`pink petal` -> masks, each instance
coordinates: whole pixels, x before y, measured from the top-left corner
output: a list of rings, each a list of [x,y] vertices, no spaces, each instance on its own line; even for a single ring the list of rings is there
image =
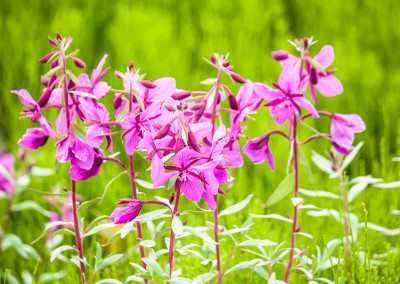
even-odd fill
[[[334,49],[333,47],[329,45],[325,45],[320,51],[314,58],[314,60],[318,62],[323,68],[325,68],[329,67],[332,63],[334,59]]]
[[[323,95],[329,97],[336,96],[342,93],[343,91],[343,87],[341,83],[337,78],[332,75],[328,75],[330,76],[319,76],[318,78],[318,82],[316,86],[319,92]]]
[[[203,194],[204,190],[202,183],[196,178],[192,177],[188,178],[187,179],[181,182],[181,188],[183,193],[186,197],[188,199],[194,202],[199,202]]]

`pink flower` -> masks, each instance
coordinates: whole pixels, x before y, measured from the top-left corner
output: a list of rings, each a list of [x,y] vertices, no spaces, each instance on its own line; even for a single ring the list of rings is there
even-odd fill
[[[142,208],[142,206],[141,202],[137,200],[135,200],[127,202],[127,206],[114,209],[110,217],[111,222],[115,224],[124,224],[133,220],[138,216]]]
[[[97,66],[92,73],[90,79],[87,74],[82,74],[77,78],[79,83],[77,90],[93,94],[97,99],[101,98],[109,92],[110,88],[106,82],[100,80],[107,74],[109,68],[102,70],[108,56],[106,53],[103,57]]]
[[[264,135],[248,141],[243,148],[243,152],[256,164],[260,164],[266,161],[268,161],[269,164],[272,170],[276,169],[275,168],[275,161],[273,156],[269,148],[269,137],[268,135]]]
[[[103,164],[103,154],[100,149],[94,148],[93,149],[94,155],[94,159],[92,165],[87,169],[86,167],[82,167],[80,163],[75,163],[76,159],[71,161],[70,175],[71,179],[76,180],[74,181],[81,180],[85,180],[91,177],[96,176],[100,173],[102,162]]]
[[[331,117],[331,136],[332,142],[337,151],[343,154],[347,155],[352,150],[352,146],[354,139],[354,134],[357,133],[363,132],[366,128],[364,123],[360,116],[353,114],[348,115],[342,114],[333,114]]]
[[[42,128],[31,128],[26,130],[26,132],[21,139],[18,140],[18,144],[21,148],[26,149],[37,149],[42,146],[46,143],[49,137]]]
[[[14,158],[11,154],[7,153],[0,152],[0,166],[2,169],[2,171],[0,171],[0,190],[6,193],[9,193],[14,191],[15,186],[14,179],[13,174],[14,176],[14,162],[15,162]]]
[[[255,83],[255,92],[270,101],[266,106],[270,107],[270,112],[273,117],[275,117],[277,124],[284,124],[286,121],[292,119],[296,113],[301,114],[301,107],[309,111],[313,117],[319,117],[318,113],[312,103],[309,102],[300,92],[300,81],[298,72],[293,68],[282,71],[275,89],[270,88],[266,85],[259,83]]]

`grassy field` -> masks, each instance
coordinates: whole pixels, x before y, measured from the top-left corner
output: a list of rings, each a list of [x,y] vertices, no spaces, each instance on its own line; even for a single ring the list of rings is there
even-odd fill
[[[398,50],[400,43],[400,7],[396,1],[330,1],[265,1],[261,0],[233,1],[77,1],[1,0],[0,8],[0,146],[17,155],[18,150],[16,142],[31,122],[18,119],[21,106],[17,97],[9,93],[11,89],[26,88],[37,98],[41,89],[40,76],[46,69],[37,60],[49,51],[47,36],[58,32],[74,37],[74,45],[91,70],[105,53],[109,54],[108,66],[113,70],[124,70],[132,59],[150,79],[168,76],[175,77],[181,89],[197,89],[201,80],[215,75],[202,58],[213,52],[230,53],[230,60],[240,74],[255,81],[269,83],[276,80],[281,68],[270,56],[271,49],[291,49],[287,40],[310,35],[318,40],[314,53],[326,43],[335,46],[337,77],[342,81],[345,91],[343,95],[332,99],[322,97],[319,108],[341,113],[358,113],[365,121],[367,130],[356,138],[365,144],[347,173],[351,177],[369,174],[390,181],[400,180],[400,164],[392,159],[400,155],[400,123],[399,106],[400,74]],[[231,226],[244,222],[250,213],[278,213],[285,215],[292,211],[289,199],[269,208],[264,208],[263,204],[285,175],[288,144],[274,140],[272,148],[277,161],[277,169],[272,173],[266,165],[254,166],[246,157],[245,167],[234,172],[236,182],[228,195],[221,199],[220,206],[224,208],[254,193],[251,205],[244,211],[221,220],[222,225]],[[360,230],[359,240],[354,250],[366,250],[369,257],[397,248],[396,252],[383,259],[384,263],[377,267],[354,260],[353,267],[358,283],[393,283],[400,280],[400,236],[388,237],[372,231],[367,234]],[[367,214],[368,221],[390,228],[400,228],[400,218],[390,213],[392,209],[400,209],[399,189],[378,190],[370,188],[352,204],[352,211],[364,222]],[[26,270],[35,275],[63,269],[68,273],[64,283],[74,283],[78,278],[75,268],[57,260],[51,264],[43,249],[44,241],[34,245],[44,258],[39,262],[23,260],[13,251],[2,252],[0,256],[0,273],[8,268],[15,276]],[[300,221],[301,230],[313,234],[314,239],[299,238],[298,246],[308,253],[315,253],[315,245],[324,246],[324,242],[334,238],[341,238],[344,229],[330,219],[317,219],[301,214]],[[339,192],[339,181],[330,179],[313,165],[310,158],[311,148],[326,155],[328,143],[316,142],[304,148],[305,160],[310,166],[310,171],[301,171],[301,188]],[[37,213],[19,212],[12,214],[9,231],[19,235],[26,244],[40,236],[46,219]],[[123,280],[134,272],[128,261],[137,260],[133,235],[124,240],[116,240],[105,250],[128,254],[125,260],[102,272],[97,278],[111,277]],[[88,209],[82,214],[89,220],[103,214],[109,215],[118,199],[130,195],[128,179],[121,178],[113,184],[107,198],[100,206]],[[272,220],[256,220],[250,235],[277,241],[289,240],[289,226]],[[120,171],[106,164],[100,177],[78,184],[78,191],[84,200],[101,194],[108,181]],[[56,184],[68,187],[66,169],[62,168],[59,174],[52,178],[33,178],[30,187],[46,191]],[[197,259],[180,257],[177,264],[188,277],[207,271],[208,267],[201,265]],[[269,129],[270,118],[264,110],[258,114],[256,122],[250,122],[247,135],[254,137]],[[52,145],[46,145],[45,150],[31,153],[41,167],[52,167],[56,163]],[[257,274],[248,270],[226,276],[226,283],[236,283],[241,280],[253,283],[264,283]],[[344,265],[323,273],[324,277],[339,280],[346,273]],[[48,207],[39,194],[27,190],[20,199],[32,199]],[[200,225],[213,218],[209,216],[190,216],[187,223]],[[97,236],[85,242],[86,251],[94,251],[96,240],[104,241],[106,236]],[[137,155],[136,161],[144,179],[148,177],[146,161]],[[233,244],[227,241],[222,244],[222,256],[225,263]],[[323,207],[340,209],[340,201],[324,201]],[[234,262],[244,261],[250,255],[238,251]],[[118,80],[109,74],[107,78],[112,86],[120,86]],[[296,274],[292,278],[298,282],[306,282],[304,275]],[[318,200],[305,197],[306,203],[317,204]],[[322,122],[314,126],[322,129],[328,126]],[[277,273],[282,279],[283,269]],[[111,96],[104,101],[112,103]],[[0,202],[1,213],[5,206]]]

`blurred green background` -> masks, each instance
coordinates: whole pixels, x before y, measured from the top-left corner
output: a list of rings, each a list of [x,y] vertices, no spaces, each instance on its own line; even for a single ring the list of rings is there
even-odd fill
[[[318,107],[334,112],[360,114],[367,125],[367,131],[357,137],[357,141],[365,142],[360,154],[347,173],[352,176],[370,174],[391,181],[400,179],[399,165],[391,159],[400,155],[400,122],[399,107],[400,73],[398,52],[400,45],[400,7],[397,1],[329,1],[268,1],[258,0],[236,1],[189,1],[185,0],[133,1],[78,1],[0,0],[0,146],[16,154],[16,142],[30,125],[29,121],[18,120],[21,107],[17,96],[10,94],[11,89],[26,88],[36,99],[41,92],[40,77],[48,68],[37,61],[51,50],[46,37],[57,32],[74,37],[73,48],[80,48],[80,56],[92,70],[105,52],[109,54],[108,66],[113,70],[124,70],[131,59],[151,79],[167,76],[175,77],[180,89],[200,89],[200,80],[215,76],[215,72],[202,58],[213,52],[230,53],[230,60],[238,73],[254,81],[269,83],[277,79],[281,67],[269,56],[272,49],[293,50],[287,40],[311,35],[319,41],[312,50],[315,54],[326,43],[335,47],[337,75],[344,85],[345,93],[337,98],[321,98]],[[233,172],[237,180],[229,196],[221,201],[222,208],[243,199],[251,192],[255,193],[251,213],[291,212],[289,200],[272,208],[264,209],[262,204],[284,176],[287,157],[287,145],[277,138],[273,143],[272,149],[277,159],[277,170],[273,175],[266,165],[254,166],[247,159],[245,168]],[[365,202],[370,220],[388,227],[400,227],[399,218],[390,214],[390,210],[400,207],[399,193],[395,190],[375,191],[371,189],[362,196],[354,209],[362,220],[363,212],[361,202]],[[341,228],[333,226],[326,228],[326,220],[315,220],[306,216],[301,226],[305,231],[318,235],[312,244],[323,244],[323,240],[341,236]],[[41,217],[15,214],[12,219],[12,230],[25,234],[24,241],[29,242],[40,234],[42,224],[25,233],[27,224],[46,221]],[[338,182],[329,180],[311,164],[312,175],[303,173],[302,187],[338,191]],[[102,177],[84,183],[86,191],[80,190],[84,198],[94,197],[119,170],[109,166],[103,170]],[[115,201],[129,193],[128,181],[121,179],[116,185],[109,200],[100,207],[89,212],[88,216],[111,213]],[[278,240],[288,237],[289,228],[283,227],[278,223],[261,221],[255,225],[264,227],[262,237]],[[371,253],[384,252],[388,246],[398,246],[399,237],[390,238],[371,233],[375,237],[370,240]],[[253,137],[269,129],[270,119],[265,111],[258,114],[256,122],[251,122],[247,134]],[[15,261],[15,255],[6,259],[4,255],[0,259],[0,268],[7,267],[17,274],[31,265]],[[51,145],[46,145],[47,150],[32,154],[42,166],[54,166],[54,154]],[[35,188],[48,190],[55,180],[39,179],[33,181]],[[226,226],[244,221],[250,211],[225,219]],[[387,277],[393,274],[391,268],[400,266],[399,253],[386,272],[378,271]],[[312,145],[318,152],[327,154],[328,143],[316,142]],[[129,275],[129,268],[118,268],[110,274],[116,277]],[[247,271],[236,277],[256,282],[261,280]],[[106,78],[114,87],[121,84],[110,73]],[[42,271],[54,270],[62,264],[43,265]],[[60,174],[57,179],[64,186],[68,185],[64,175]],[[316,126],[323,130],[329,125],[319,121]],[[147,164],[138,158],[139,168],[146,169]],[[192,276],[196,273],[183,266],[184,272]],[[24,198],[42,198],[28,192]],[[196,259],[193,266],[203,269]],[[309,154],[311,147],[305,147],[305,153]]]

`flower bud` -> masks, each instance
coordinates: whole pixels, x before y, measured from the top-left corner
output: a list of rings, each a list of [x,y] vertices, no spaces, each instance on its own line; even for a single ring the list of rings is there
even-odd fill
[[[289,56],[289,53],[287,51],[281,50],[277,50],[279,51],[272,51],[272,56],[275,60],[280,61],[286,60]]]
[[[114,109],[118,109],[121,105],[122,103],[122,99],[123,93],[119,93],[115,94],[113,102],[113,105]]]
[[[244,78],[238,74],[234,72],[230,72],[230,74],[229,74],[233,80],[237,82],[238,83],[242,84],[246,82]]]
[[[182,100],[187,98],[192,95],[190,91],[177,91],[179,92],[175,92],[172,96],[173,99],[178,100]]]
[[[227,67],[231,64],[230,63],[229,61],[224,61],[222,65],[222,66],[226,68]]]
[[[316,85],[318,82],[318,77],[317,70],[313,67],[311,67],[310,76],[310,83],[314,85]]]
[[[39,98],[37,102],[40,107],[44,107],[48,102],[50,98],[52,91],[52,89],[50,88],[46,88],[43,93],[41,97]]]
[[[194,105],[189,108],[193,111],[197,111],[203,108],[203,104],[202,103],[198,103]]]
[[[217,61],[215,55],[213,54],[211,54],[210,58],[211,62],[215,65]]]
[[[129,69],[130,71],[134,70],[134,63],[132,60],[129,65]]]
[[[46,76],[41,76],[41,82],[44,86],[48,86],[49,82],[50,82],[50,78],[44,77]]]
[[[171,123],[169,123],[165,125],[159,130],[154,138],[155,140],[164,138],[169,132],[171,125]]]
[[[74,61],[75,66],[82,69],[86,67],[86,64],[81,60],[75,57],[72,57],[73,63]]]
[[[173,106],[171,105],[165,105],[165,107],[168,111],[173,112],[177,109]]]
[[[60,33],[58,31],[56,35],[56,36],[58,40],[62,40],[62,37]]]
[[[184,143],[182,138],[180,137],[178,138],[177,138],[175,146],[175,153],[177,153],[184,148]]]
[[[53,61],[50,68],[52,69],[58,66],[59,66],[59,62],[57,58],[56,60]]]
[[[158,86],[154,83],[148,80],[142,80],[140,83],[140,84],[149,89],[152,89],[157,87]]]
[[[48,54],[43,57],[39,60],[41,63],[47,63],[49,60],[56,52],[52,52]]]
[[[57,41],[54,39],[50,37],[48,37],[48,40],[51,45],[56,46],[57,46]]]
[[[188,145],[194,150],[198,152],[200,152],[200,150],[199,146],[197,142],[197,140],[194,134],[190,129],[188,132]]]
[[[235,97],[232,93],[229,93],[228,99],[229,103],[230,106],[232,110],[236,110],[240,109],[238,107],[237,101]]]

